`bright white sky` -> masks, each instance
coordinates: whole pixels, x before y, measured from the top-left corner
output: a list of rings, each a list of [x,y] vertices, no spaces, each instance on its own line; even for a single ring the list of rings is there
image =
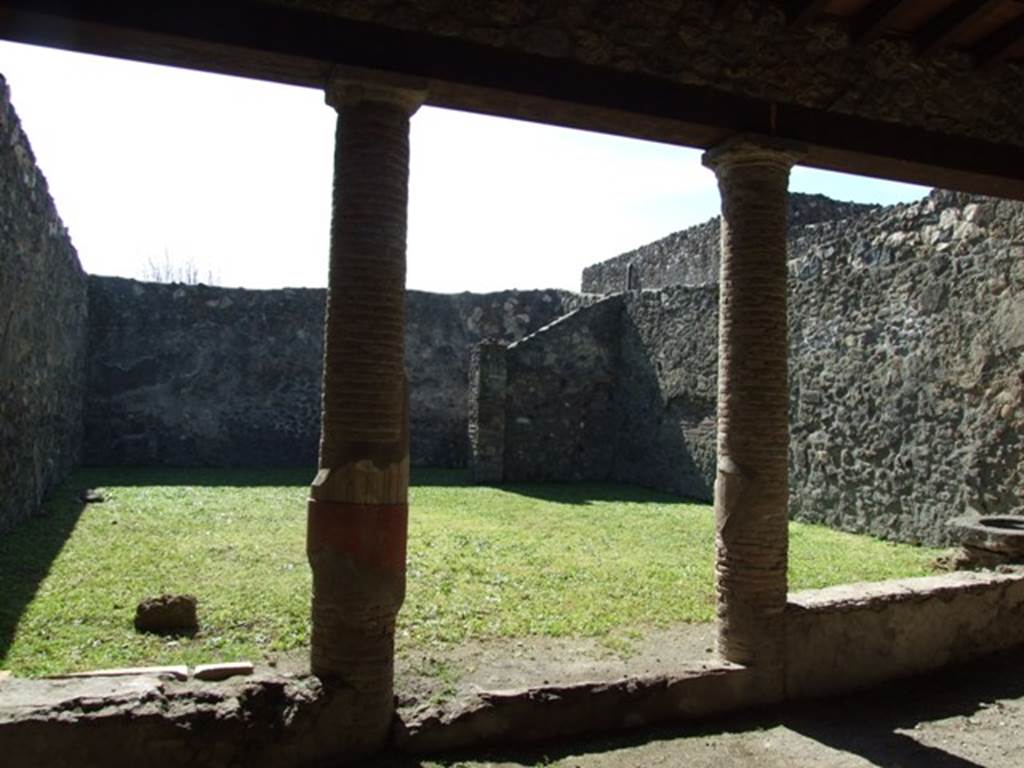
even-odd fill
[[[0,42],[0,71],[7,79],[13,102],[87,272],[142,278],[148,260],[192,262],[204,277],[211,270],[219,285],[252,287],[321,286],[326,284],[334,120],[319,91]],[[555,287],[578,290],[582,268],[717,215],[719,204],[714,176],[702,167],[696,150],[425,107],[412,118],[408,287],[443,292]],[[925,188],[796,168],[790,189],[867,202],[893,203],[921,197]]]

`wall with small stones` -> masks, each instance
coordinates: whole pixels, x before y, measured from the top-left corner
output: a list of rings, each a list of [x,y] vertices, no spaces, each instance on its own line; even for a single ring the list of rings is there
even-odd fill
[[[857,219],[855,228],[836,222],[806,229],[791,245],[791,509],[794,517],[883,536],[937,543],[945,538],[945,521],[965,512],[1024,514],[1024,204],[936,191],[923,201],[891,208]]]
[[[312,289],[252,290],[151,283],[95,276],[89,278],[90,323],[84,462],[94,465],[274,465],[315,466],[318,439],[325,291]],[[467,455],[466,405],[470,346],[487,337],[513,342],[575,307],[575,296],[562,290],[443,295],[409,291],[407,303],[406,358],[411,387],[412,462],[419,465],[465,466]]]
[[[672,286],[658,291],[633,291],[614,294],[570,314],[507,348],[503,359],[505,376],[500,390],[477,387],[471,391],[470,428],[473,432],[475,413],[489,414],[491,422],[500,407],[504,439],[500,471],[496,471],[492,454],[479,463],[485,472],[479,482],[580,481],[615,481],[642,485],[705,501],[711,499],[715,466],[715,405],[718,290],[716,286]],[[470,459],[475,475],[478,463]]]
[[[81,444],[87,306],[85,277],[67,230],[61,221],[10,99],[9,88],[0,76],[0,489],[0,533],[39,511],[42,500],[78,461]]]
[[[563,481],[604,480],[610,477],[614,455],[615,377],[619,353],[618,334],[622,304],[620,297],[612,297],[577,309],[534,334],[508,347],[505,357],[506,381],[504,392],[505,422],[504,481]]]
[[[611,293],[631,289],[650,289],[673,285],[698,285],[718,282],[720,258],[720,218],[715,217],[706,222],[675,233],[610,259],[585,268],[582,274],[581,290],[586,293]],[[790,237],[805,226],[817,223],[852,218],[874,210],[879,210],[879,206],[834,200],[822,195],[792,193],[789,199],[788,214]],[[627,287],[627,275],[631,271],[633,283]]]
[[[789,248],[791,429],[790,458],[790,513],[795,518],[889,538],[938,544],[947,541],[946,521],[968,511],[989,514],[1024,514],[1024,239],[1024,204],[936,191],[917,203],[868,210],[853,218],[791,227]],[[704,499],[712,498],[715,472],[715,415],[717,364],[717,285],[705,284],[621,293],[616,359],[603,361],[599,374],[611,382],[607,430],[614,438],[606,477]],[[551,456],[572,455],[578,439],[558,429],[508,432],[505,455],[543,448]],[[579,342],[571,341],[563,353],[546,347],[527,383],[564,378],[562,357]],[[564,408],[552,395],[550,418],[561,418]],[[688,242],[687,232],[651,254],[669,253],[671,243]],[[506,465],[506,481],[528,477]],[[508,390],[521,386],[510,366]],[[519,343],[523,349],[535,343],[534,336]]]
[[[671,286],[658,291],[636,291],[625,294],[619,335],[621,352],[616,371],[615,457],[611,479],[665,490],[694,499],[712,499],[715,466],[718,286]]]
[[[500,483],[503,479],[506,414],[505,408],[507,375],[506,348],[502,343],[488,340],[474,346],[470,358],[468,405],[469,466],[473,482],[481,483]]]

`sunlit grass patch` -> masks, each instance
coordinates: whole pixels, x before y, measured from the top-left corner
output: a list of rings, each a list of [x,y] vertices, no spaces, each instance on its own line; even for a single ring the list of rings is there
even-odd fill
[[[189,663],[245,658],[255,660],[308,645],[310,577],[305,555],[305,503],[310,472],[302,470],[116,470],[81,470],[50,500],[47,513],[0,539],[0,667],[18,674],[39,674],[122,665]],[[713,616],[713,519],[710,507],[634,487],[599,484],[509,486],[501,489],[465,485],[461,472],[418,472],[411,493],[408,591],[399,626],[399,651],[476,639],[538,635],[604,637],[675,623],[709,621]],[[925,574],[936,551],[888,543],[808,525],[791,524],[791,589]],[[171,639],[136,634],[131,623],[139,600],[166,592],[197,595],[201,628],[196,637]],[[107,501],[84,506],[76,500],[81,488],[103,487]]]

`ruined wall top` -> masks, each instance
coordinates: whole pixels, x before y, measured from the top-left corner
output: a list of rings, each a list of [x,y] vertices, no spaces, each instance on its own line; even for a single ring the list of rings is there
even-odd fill
[[[704,223],[682,230],[613,258],[585,268],[582,275],[581,290],[587,293],[611,293],[627,290],[628,268],[632,265],[633,281],[629,288],[653,289],[673,285],[698,285],[718,282],[719,257],[720,217],[714,217]],[[792,193],[789,202],[789,217],[790,237],[801,228],[826,222],[852,219],[873,211],[880,210],[881,206],[834,200],[823,195]]]

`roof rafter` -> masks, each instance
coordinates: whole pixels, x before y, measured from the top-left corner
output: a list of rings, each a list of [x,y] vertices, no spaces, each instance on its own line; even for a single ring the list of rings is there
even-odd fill
[[[1002,3],[1002,0],[958,0],[928,22],[914,38],[914,45],[922,55],[929,55],[952,41],[961,30],[971,23]]]
[[[972,51],[976,62],[980,65],[992,64],[1007,58],[1011,51],[1024,37],[1024,16],[1021,16],[993,33],[978,44]]]
[[[870,42],[884,34],[889,23],[894,15],[907,5],[910,0],[875,0],[853,19],[851,36],[854,43],[859,44]]]
[[[723,0],[717,4],[714,12],[717,18],[728,18],[739,3],[739,0]]]
[[[821,13],[830,0],[787,0],[786,5],[786,13],[789,24],[794,25],[802,24],[810,21]]]

